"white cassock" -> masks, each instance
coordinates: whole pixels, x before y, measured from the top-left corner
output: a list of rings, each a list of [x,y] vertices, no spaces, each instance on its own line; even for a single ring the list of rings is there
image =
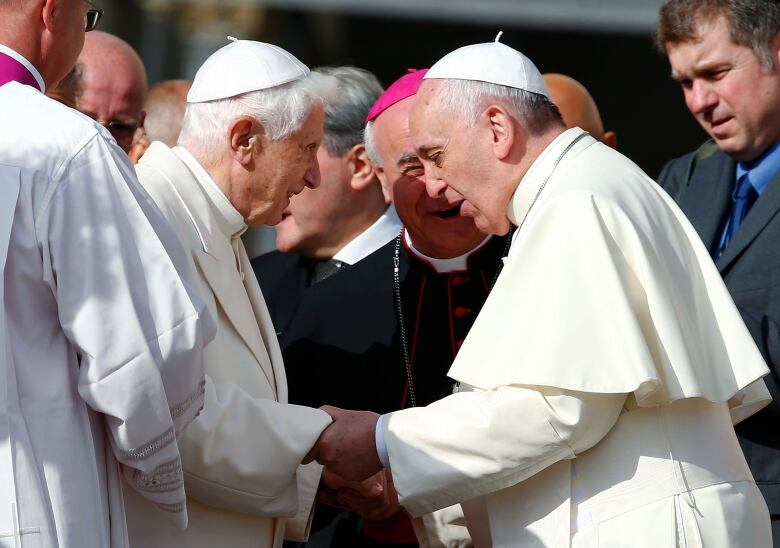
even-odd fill
[[[121,475],[134,487],[147,506],[159,508],[177,527],[186,527],[187,519],[180,458],[175,436],[199,413],[204,399],[203,344],[214,336],[214,325],[201,300],[184,285],[179,275],[186,276],[183,248],[176,247],[176,238],[137,180],[126,155],[112,142],[109,134],[92,120],[44,96],[39,90],[13,82],[0,86],[0,255],[4,281],[0,310],[0,547],[98,548],[127,546]]]
[[[383,417],[381,427],[400,501],[415,516],[461,501],[476,547],[668,547],[675,546],[770,547],[769,514],[741,453],[731,425],[765,406],[770,398],[761,378],[767,369],[702,243],[677,207],[644,173],[626,158],[587,135],[577,128],[564,132],[537,159],[518,186],[508,209],[509,218],[519,227],[503,271],[450,370],[450,376],[468,387],[427,407],[400,411]]]
[[[190,520],[187,531],[180,531],[164,523],[162,514],[134,497],[127,501],[131,545],[139,547],[252,547],[267,548],[281,546],[284,537],[301,540],[308,535],[310,517],[321,471],[319,464],[299,465],[332,418],[321,410],[287,404],[287,384],[280,350],[272,322],[240,236],[247,228],[242,217],[195,158],[185,149],[154,142],[136,167],[140,180],[161,209],[189,253],[189,261],[199,274],[193,284],[218,322],[216,338],[203,350],[206,373],[206,401],[204,410],[180,439]]]

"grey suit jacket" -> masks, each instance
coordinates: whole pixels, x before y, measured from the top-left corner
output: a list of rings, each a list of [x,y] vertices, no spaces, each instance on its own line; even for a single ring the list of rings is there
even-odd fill
[[[780,375],[780,260],[780,174],[777,174],[754,205],[716,264],[743,318],[772,372],[764,379],[773,399],[773,404],[737,426],[736,430],[748,463],[772,515],[780,515]],[[699,150],[667,163],[657,181],[675,200],[687,216],[710,251],[718,246],[724,221],[731,208],[731,194],[734,186],[736,163],[718,148],[713,141],[708,141]]]

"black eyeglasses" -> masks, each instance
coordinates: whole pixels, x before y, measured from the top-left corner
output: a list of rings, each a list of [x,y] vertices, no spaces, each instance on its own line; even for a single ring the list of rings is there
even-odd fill
[[[85,31],[89,32],[95,29],[100,19],[104,15],[104,11],[93,7],[87,10],[86,15],[86,27]]]
[[[128,151],[132,145],[134,135],[140,124],[139,121],[133,120],[122,121],[118,120],[108,120],[110,121],[99,120],[87,113],[87,115],[91,117],[98,123],[107,129],[117,142],[117,143],[123,150]]]

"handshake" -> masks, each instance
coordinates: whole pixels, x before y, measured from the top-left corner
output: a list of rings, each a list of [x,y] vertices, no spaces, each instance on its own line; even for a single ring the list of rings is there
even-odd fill
[[[375,430],[379,415],[369,411],[350,411],[324,405],[321,409],[330,415],[334,421],[321,434],[314,446],[303,460],[304,464],[315,461],[325,466],[317,499],[325,504],[359,513],[365,520],[381,520],[392,516],[399,509],[397,495],[392,483],[392,476],[389,470],[385,470],[378,456],[375,438]]]

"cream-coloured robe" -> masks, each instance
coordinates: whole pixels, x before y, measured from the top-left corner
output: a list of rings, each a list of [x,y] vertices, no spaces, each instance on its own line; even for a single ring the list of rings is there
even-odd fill
[[[285,374],[276,335],[263,298],[239,236],[246,228],[243,220],[196,160],[185,149],[171,149],[156,141],[136,167],[139,178],[183,242],[199,275],[194,285],[219,323],[216,339],[205,348],[206,400],[204,410],[180,441],[190,517],[188,530],[183,533],[161,523],[158,514],[128,498],[128,520],[131,544],[140,547],[190,546],[279,547],[286,532],[290,538],[303,538],[307,533],[311,509],[321,470],[318,465],[298,466],[331,419],[321,410],[286,404],[287,390]]]
[[[507,214],[518,229],[503,271],[450,370],[450,376],[464,384],[464,390],[425,408],[404,410],[385,416],[381,427],[400,501],[414,516],[461,501],[476,547],[555,546],[769,546],[769,514],[745,463],[731,425],[761,408],[770,398],[761,378],[768,371],[696,232],[669,198],[629,160],[587,135],[575,142],[583,130],[564,131],[536,160],[518,186]]]

